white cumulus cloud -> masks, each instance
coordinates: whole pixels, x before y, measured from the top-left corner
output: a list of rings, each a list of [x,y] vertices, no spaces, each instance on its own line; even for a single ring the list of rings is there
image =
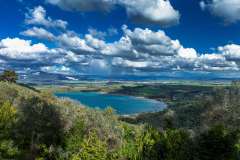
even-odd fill
[[[240,21],[240,1],[238,0],[212,0],[210,1],[206,1],[208,2],[202,1],[200,3],[200,7],[204,10],[208,10],[215,16],[222,18],[226,24],[234,23]]]
[[[68,23],[65,21],[59,19],[57,20],[53,20],[49,17],[46,16],[46,11],[42,6],[38,6],[38,7],[33,8],[35,9],[31,9],[28,11],[30,12],[25,15],[25,23],[28,24],[37,25],[41,25],[47,27],[55,27],[65,29]]]
[[[64,33],[60,35],[57,38],[57,39],[60,43],[62,47],[69,48],[67,49],[74,50],[80,52],[88,52],[90,53],[95,52],[95,49],[87,45],[85,40],[81,38],[76,35],[73,35],[68,33]]]
[[[227,45],[218,47],[219,52],[224,55],[227,59],[232,60],[239,61],[240,59],[240,45],[234,44],[229,44]]]
[[[33,28],[28,29],[20,33],[21,34],[25,36],[33,37],[37,38],[42,39],[54,40],[55,36],[50,32],[42,28],[37,27],[33,27]]]
[[[119,3],[123,5],[124,5],[130,18],[134,19],[135,21],[149,23],[154,23],[159,24],[163,26],[167,26],[172,25],[179,23],[180,15],[180,13],[174,9],[169,0],[150,0],[152,1],[146,0],[119,0]]]
[[[126,9],[128,16],[135,21],[143,23],[148,23],[153,24],[151,23],[159,24],[163,26],[167,26],[172,25],[179,23],[180,15],[178,11],[174,9],[169,0],[67,0],[69,1],[63,0],[46,0],[48,3],[59,6],[61,8],[67,10],[72,10],[85,12],[86,11],[108,11],[108,12],[113,8],[117,6],[120,6]]]
[[[47,54],[48,50],[48,48],[43,44],[42,43],[32,44],[31,41],[27,40],[23,40],[18,38],[5,38],[7,39],[2,39],[0,42],[0,55],[6,57],[16,59],[36,59],[40,58],[43,54]]]

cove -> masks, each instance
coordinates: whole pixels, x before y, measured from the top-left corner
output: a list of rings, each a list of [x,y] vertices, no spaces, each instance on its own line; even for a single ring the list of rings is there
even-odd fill
[[[155,112],[160,111],[166,108],[166,104],[165,103],[154,100],[149,99],[130,96],[120,95],[107,94],[98,92],[64,92],[62,93],[55,93],[55,96],[60,97],[65,97],[73,99],[78,101],[82,104],[89,107],[94,108],[105,109],[110,106],[115,109],[118,114],[123,115],[127,115],[140,113],[149,112]]]

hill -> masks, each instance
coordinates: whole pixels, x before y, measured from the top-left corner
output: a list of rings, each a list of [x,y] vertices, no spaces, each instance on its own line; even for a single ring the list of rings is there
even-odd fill
[[[1,129],[0,140],[0,159],[53,159],[106,159],[106,156],[113,157],[131,157],[128,152],[132,152],[132,154],[138,150],[133,145],[141,132],[142,127],[128,124],[117,120],[117,117],[110,108],[105,111],[93,110],[84,107],[76,102],[66,99],[58,99],[48,93],[37,92],[33,90],[16,84],[4,82],[0,82],[0,125]]]
[[[58,99],[47,92],[42,92],[30,87],[12,83],[4,82],[0,82],[0,159],[33,160],[116,160],[210,160],[223,160],[238,159],[240,154],[240,135],[238,130],[229,128],[222,125],[214,126],[197,134],[193,134],[189,130],[179,127],[174,128],[170,126],[161,129],[153,125],[141,124],[131,124],[120,120],[120,117],[110,108],[104,111],[90,109],[85,107],[78,103],[68,99]]]
[[[168,108],[162,112],[152,113],[144,113],[134,117],[123,118],[121,119],[131,123],[138,124],[143,123],[147,123],[157,128],[164,129],[169,127],[176,128],[182,128],[188,130],[192,130],[198,133],[201,131],[206,130],[214,126],[218,125],[222,125],[228,128],[233,129],[239,129],[240,119],[240,87],[239,83],[233,82],[232,85],[221,86],[215,85],[204,86],[198,85],[149,85],[133,87],[129,87],[128,89],[121,89],[114,92],[121,93],[126,93],[132,95],[145,96],[151,98],[157,99],[165,102],[168,104]]]

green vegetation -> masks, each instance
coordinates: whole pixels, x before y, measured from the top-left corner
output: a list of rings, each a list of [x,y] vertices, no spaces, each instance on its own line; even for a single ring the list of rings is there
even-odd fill
[[[2,74],[1,76],[0,74],[0,81],[4,81],[9,82],[16,83],[16,82],[18,79],[18,77],[15,71],[9,70],[5,70]]]
[[[93,110],[84,107],[73,101],[65,99],[57,99],[48,93],[39,93],[33,90],[8,82],[0,82],[1,93],[0,96],[0,125],[1,129],[0,136],[0,159],[80,159],[92,160],[107,159],[132,159],[138,155],[138,141],[144,127],[129,124],[119,121],[113,110],[109,108],[105,111]]]
[[[167,103],[171,105],[173,105],[180,102],[183,103],[187,101],[192,101],[197,99],[205,95],[209,95],[213,94],[214,90],[215,87],[220,88],[226,87],[222,85],[217,86],[217,85],[212,84],[205,84],[207,85],[199,84],[163,84],[159,83],[153,84],[155,83],[151,84],[145,84],[133,86],[123,86],[120,88],[111,91],[111,93],[121,94],[128,95],[139,96],[157,100],[166,102]]]
[[[167,86],[162,86],[162,85],[153,87],[151,86],[137,87],[133,87],[127,90],[133,94],[139,93],[148,94],[148,98],[154,96],[161,100],[165,100],[168,105],[168,109],[161,112],[153,113],[149,113],[141,114],[135,117],[122,117],[121,119],[127,122],[135,124],[147,123],[159,129],[174,128],[182,128],[188,130],[193,130],[194,132],[198,132],[218,125],[222,125],[228,128],[233,129],[238,129],[240,122],[239,118],[240,116],[240,86],[238,82],[233,82],[232,85],[224,86],[169,86],[168,94],[166,90]],[[172,95],[172,91],[177,94],[173,94],[175,98],[168,98],[162,97],[162,91],[167,95]],[[159,89],[159,95],[155,90]]]
[[[184,101],[178,101],[174,97],[174,101],[168,109],[162,112],[145,114],[132,118],[120,117],[110,108],[103,111],[86,108],[78,103],[68,99],[58,99],[50,93],[45,91],[41,91],[13,83],[9,82],[0,82],[0,159],[33,160],[33,159],[40,160],[238,160],[240,157],[240,141],[239,122],[240,112],[238,104],[240,94],[239,90],[238,83],[234,83],[231,87],[218,87],[196,88],[201,90],[201,97],[198,93],[192,94],[194,98],[187,97]],[[150,96],[154,87],[148,92],[144,85],[144,94]],[[189,93],[193,88],[186,91],[182,87],[182,92]],[[159,95],[154,91],[155,97]]]

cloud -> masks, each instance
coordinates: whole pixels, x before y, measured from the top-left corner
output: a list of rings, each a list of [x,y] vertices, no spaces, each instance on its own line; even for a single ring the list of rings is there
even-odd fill
[[[206,9],[206,3],[204,1],[200,1],[199,4],[201,9],[204,10]]]
[[[199,53],[193,48],[184,47],[178,39],[173,39],[162,30],[152,30],[148,28],[136,28],[130,29],[125,25],[122,26],[122,32],[118,32],[115,28],[110,28],[103,31],[90,27],[87,34],[79,34],[67,28],[67,22],[58,23],[62,21],[53,19],[47,16],[46,11],[43,7],[39,6],[29,11],[26,15],[25,22],[29,28],[19,34],[29,37],[39,38],[39,40],[48,40],[49,46],[55,46],[51,48],[42,43],[34,43],[31,41],[18,38],[7,38],[0,40],[0,71],[4,68],[12,68],[25,73],[41,73],[61,74],[70,76],[74,78],[74,75],[104,75],[135,74],[145,75],[179,71],[202,72],[239,71],[240,67],[240,45],[236,44],[228,44],[218,47],[211,53]],[[86,11],[102,10],[109,12],[117,5],[124,7],[129,17],[135,20],[139,20],[143,22],[156,23],[163,25],[173,24],[177,22],[176,16],[169,16],[179,13],[173,9],[169,1],[157,0],[148,1],[142,0],[109,0],[88,0],[90,1],[72,0],[67,1],[59,0],[51,0],[51,3],[58,5],[62,4],[65,9],[73,10]],[[201,4],[202,9],[209,10],[213,4],[220,1],[216,0],[208,3],[202,1]],[[123,33],[118,40],[112,42],[107,40],[110,36]],[[93,4],[97,5],[106,4],[105,8],[99,8]],[[78,4],[86,4],[79,8]],[[69,4],[74,4],[73,6],[69,8]]]
[[[98,30],[93,28],[89,28],[88,30],[89,34],[93,36],[94,37],[101,39],[104,39],[107,35],[107,33],[102,31],[98,31]]]
[[[62,21],[60,20],[52,20],[49,16],[46,20],[46,11],[43,7],[39,6],[31,10],[29,14],[26,14],[26,18],[25,20],[26,24],[38,25],[42,25],[45,27],[55,27],[63,29],[65,29],[60,31],[58,35],[55,35],[49,31],[43,28],[34,26],[33,27],[22,32],[20,32],[20,34],[28,37],[33,37],[39,39],[43,39],[51,41],[55,41],[53,42],[60,46],[59,47],[74,51],[74,52],[85,53],[90,53],[95,52],[95,49],[87,45],[85,40],[84,39],[79,37],[75,32],[67,30],[66,29],[68,23],[67,22],[61,23],[57,23]],[[89,30],[93,33],[93,32],[96,32],[96,34],[99,34],[98,31]],[[31,16],[28,15],[30,14]]]
[[[41,39],[54,40],[55,38],[55,36],[50,32],[42,28],[34,27],[33,28],[27,29],[27,30],[20,33],[22,35],[26,36],[33,37]]]
[[[2,39],[0,42],[0,55],[4,57],[15,59],[37,59],[41,57],[44,53],[48,52],[48,49],[44,44],[40,43],[35,44],[31,44],[31,41],[28,40],[28,41],[17,38],[5,38],[7,39]]]
[[[119,58],[114,58],[113,61],[113,65],[118,66],[130,68],[145,68],[149,66],[148,62],[146,61],[134,61],[126,59],[125,59],[118,57]]]
[[[125,27],[123,27],[124,32],[126,37],[128,37],[131,41],[134,50],[140,53],[147,53],[152,55],[165,56],[169,56],[177,54],[177,51],[180,47],[178,40],[172,40],[166,35],[164,31],[160,30],[156,32],[154,32],[148,29],[135,28],[133,31],[130,30]]]
[[[197,66],[195,70],[210,70],[214,71],[223,70],[221,71],[228,70],[239,70],[239,68],[237,64],[235,62],[231,61],[227,61],[224,56],[225,55],[219,54],[203,54],[202,56],[201,54],[196,63]]]
[[[190,59],[196,59],[198,55],[197,54],[196,50],[192,48],[186,48],[180,47],[179,51],[178,49],[178,54],[181,58]]]
[[[48,3],[59,6],[61,8],[67,10],[80,11],[84,12],[89,11],[106,11],[110,12],[113,7],[120,6],[124,8],[125,8],[128,16],[135,21],[141,23],[158,24],[163,26],[167,26],[174,25],[179,23],[180,15],[178,11],[174,9],[169,0],[150,0],[152,1],[146,0],[86,0],[67,0],[69,1],[63,0],[46,0]]]
[[[94,28],[89,28],[88,31],[90,35],[96,38],[102,39],[106,39],[104,38],[114,36],[118,34],[118,30],[115,28],[111,27],[109,28],[105,31],[100,31]]]
[[[118,41],[116,41],[112,43],[110,43],[103,48],[102,48],[100,52],[104,55],[109,56],[122,56],[130,58],[134,58],[138,56],[136,52],[137,51],[132,50],[132,45],[130,39],[127,37],[120,37],[122,38]]]
[[[31,28],[20,33],[21,35],[47,40],[57,48],[48,48],[42,43],[32,44],[32,41],[15,38],[7,38],[0,41],[0,60],[4,62],[4,66],[11,66],[17,69],[21,69],[28,68],[35,72],[43,72],[55,74],[72,75],[103,75],[130,74],[158,73],[166,71],[224,71],[228,70],[235,71],[239,71],[240,47],[236,43],[218,47],[215,53],[199,53],[193,48],[185,48],[178,39],[173,39],[166,34],[163,30],[159,30],[155,31],[148,28],[138,28],[130,29],[125,25],[121,26],[123,35],[117,40],[113,42],[107,42],[107,38],[118,33],[117,29],[111,28],[101,31],[93,28],[89,28],[88,32],[84,35],[69,30],[65,27],[59,27],[55,25],[57,21],[47,17],[45,9],[37,7],[32,10],[32,19],[39,19],[38,23],[31,21]],[[141,18],[145,13],[138,13],[138,10],[141,10],[141,5],[130,7],[137,2],[135,1],[122,0],[120,4],[125,6],[130,17],[133,17],[133,8],[136,15],[141,14]],[[146,8],[156,2],[155,7],[159,7],[160,3],[164,6],[164,3],[171,3],[168,1],[161,2],[155,0],[147,3],[143,0],[139,0],[138,3],[146,4]],[[80,3],[87,3],[98,2],[97,1],[83,1]],[[109,0],[107,0],[102,3],[113,3]],[[52,34],[53,29],[48,27],[57,27]],[[62,0],[55,0],[56,4]],[[73,1],[69,1],[65,3],[73,3]],[[41,24],[43,28],[37,26]],[[203,3],[202,7],[207,4]],[[154,10],[151,14],[155,14]]]
[[[91,59],[89,64],[87,73],[89,74],[96,75],[107,75],[111,74],[111,64],[106,61],[108,60],[102,59]]]
[[[116,57],[115,59],[114,57],[112,64],[119,69],[120,68],[124,68],[125,72],[140,72],[151,73],[164,71],[169,70],[167,71],[174,70],[175,64],[175,59],[172,57],[156,57],[148,59],[136,60],[131,60],[126,58]]]
[[[31,9],[30,8],[29,13],[25,14],[25,22],[26,24],[37,25],[41,25],[47,27],[51,27],[55,28],[55,27],[63,29],[65,29],[68,24],[67,22],[59,19],[57,20],[53,20],[49,17],[46,17],[46,11],[42,6],[38,6],[38,7],[33,8],[35,9]]]
[[[55,29],[65,29],[63,30],[57,30],[58,35],[55,35],[49,31],[44,28],[33,26],[33,27],[22,32],[20,32],[20,34],[28,37],[33,37],[42,40],[47,40],[52,41],[56,44],[61,48],[79,53],[79,54],[83,54],[83,53],[87,54],[95,52],[95,51],[94,47],[89,46],[84,38],[80,38],[75,32],[67,30],[67,22],[60,20],[54,20],[49,17],[47,19],[46,11],[43,7],[39,6],[33,9],[29,10],[29,14],[26,14],[26,18],[25,20],[26,24],[38,25],[42,25],[45,27],[58,27]],[[90,34],[100,38],[106,36],[105,32],[101,32],[94,29],[89,29]]]
[[[59,6],[61,8],[66,10],[81,11],[94,11],[98,10],[103,11],[109,11],[115,4],[115,0],[46,0],[48,3]]]
[[[81,63],[85,61],[85,56],[81,55],[78,55],[71,51],[60,48],[54,48],[50,49],[47,47],[42,43],[32,44],[33,43],[29,40],[25,40],[17,38],[5,38],[0,41],[0,59],[11,65],[18,66],[26,67],[26,66],[30,67],[34,67],[33,64],[37,66],[39,66],[49,64],[55,65],[57,64],[61,65],[71,63]]]
[[[218,51],[226,57],[226,59],[234,61],[240,61],[240,45],[234,44],[231,44],[227,45],[218,47]]]
[[[69,49],[73,51],[78,52],[81,54],[82,53],[92,53],[96,51],[95,49],[87,45],[85,40],[76,35],[69,33],[64,33],[60,35],[57,38],[57,39],[61,46],[62,47]]]
[[[152,1],[146,0],[119,0],[119,3],[123,5],[125,7],[130,18],[137,22],[154,24],[159,24],[163,26],[167,26],[174,25],[179,23],[180,16],[179,12],[174,9],[169,0],[150,0]]]
[[[211,14],[217,17],[219,17],[223,19],[225,24],[229,24],[238,22],[239,21],[240,21],[240,1],[238,0],[212,0],[208,2],[202,1],[200,2],[200,6],[202,10],[207,10],[211,12]]]
[[[94,48],[92,49],[96,51],[96,52],[100,51],[107,46],[106,42],[100,39],[98,39],[89,34],[85,35],[85,36],[84,40],[89,47]]]
[[[198,53],[194,48],[186,48],[177,40],[173,40],[165,34],[165,32],[160,30],[155,32],[151,30],[147,29],[136,28],[133,30],[129,30],[125,25],[123,28],[125,35],[119,41],[109,45],[107,45],[109,52],[102,52],[113,56],[113,66],[117,66],[119,68],[127,68],[130,70],[139,70],[148,72],[151,71],[155,72],[159,71],[170,70],[188,70],[209,71],[232,70],[239,70],[239,66],[237,65],[236,60],[230,59],[228,57],[233,57],[237,58],[238,55],[236,51],[239,51],[239,45],[227,45],[223,47],[218,47],[218,53],[210,53],[202,54]]]
[[[70,75],[74,73],[72,71],[71,68],[64,66],[43,66],[45,67],[40,67],[40,70],[47,73],[61,74]]]
[[[108,43],[102,40],[93,37],[89,34],[85,35],[85,39],[81,39],[90,47],[94,49],[93,53],[94,57],[100,57],[108,60],[109,66],[126,69],[129,71],[137,70],[150,72],[149,71],[176,70],[199,70],[203,71],[226,70],[238,70],[238,66],[235,61],[231,60],[228,57],[237,51],[239,46],[230,46],[218,47],[218,53],[210,53],[202,54],[198,53],[194,48],[185,48],[178,40],[174,40],[167,36],[165,32],[161,30],[155,31],[145,28],[147,29],[136,28],[131,30],[126,26],[122,26],[124,34],[119,40],[112,43]]]
[[[165,32],[160,30],[156,32],[152,31],[148,29],[135,28],[133,31],[127,28],[127,26],[123,26],[123,28],[124,36],[120,38],[120,40],[109,44],[101,45],[104,47],[102,47],[100,52],[105,55],[111,56],[115,56],[124,57],[130,59],[144,59],[151,58],[151,56],[161,57],[166,56],[173,56],[178,54],[178,50],[182,47],[181,46],[178,40],[173,40],[165,34]]]

